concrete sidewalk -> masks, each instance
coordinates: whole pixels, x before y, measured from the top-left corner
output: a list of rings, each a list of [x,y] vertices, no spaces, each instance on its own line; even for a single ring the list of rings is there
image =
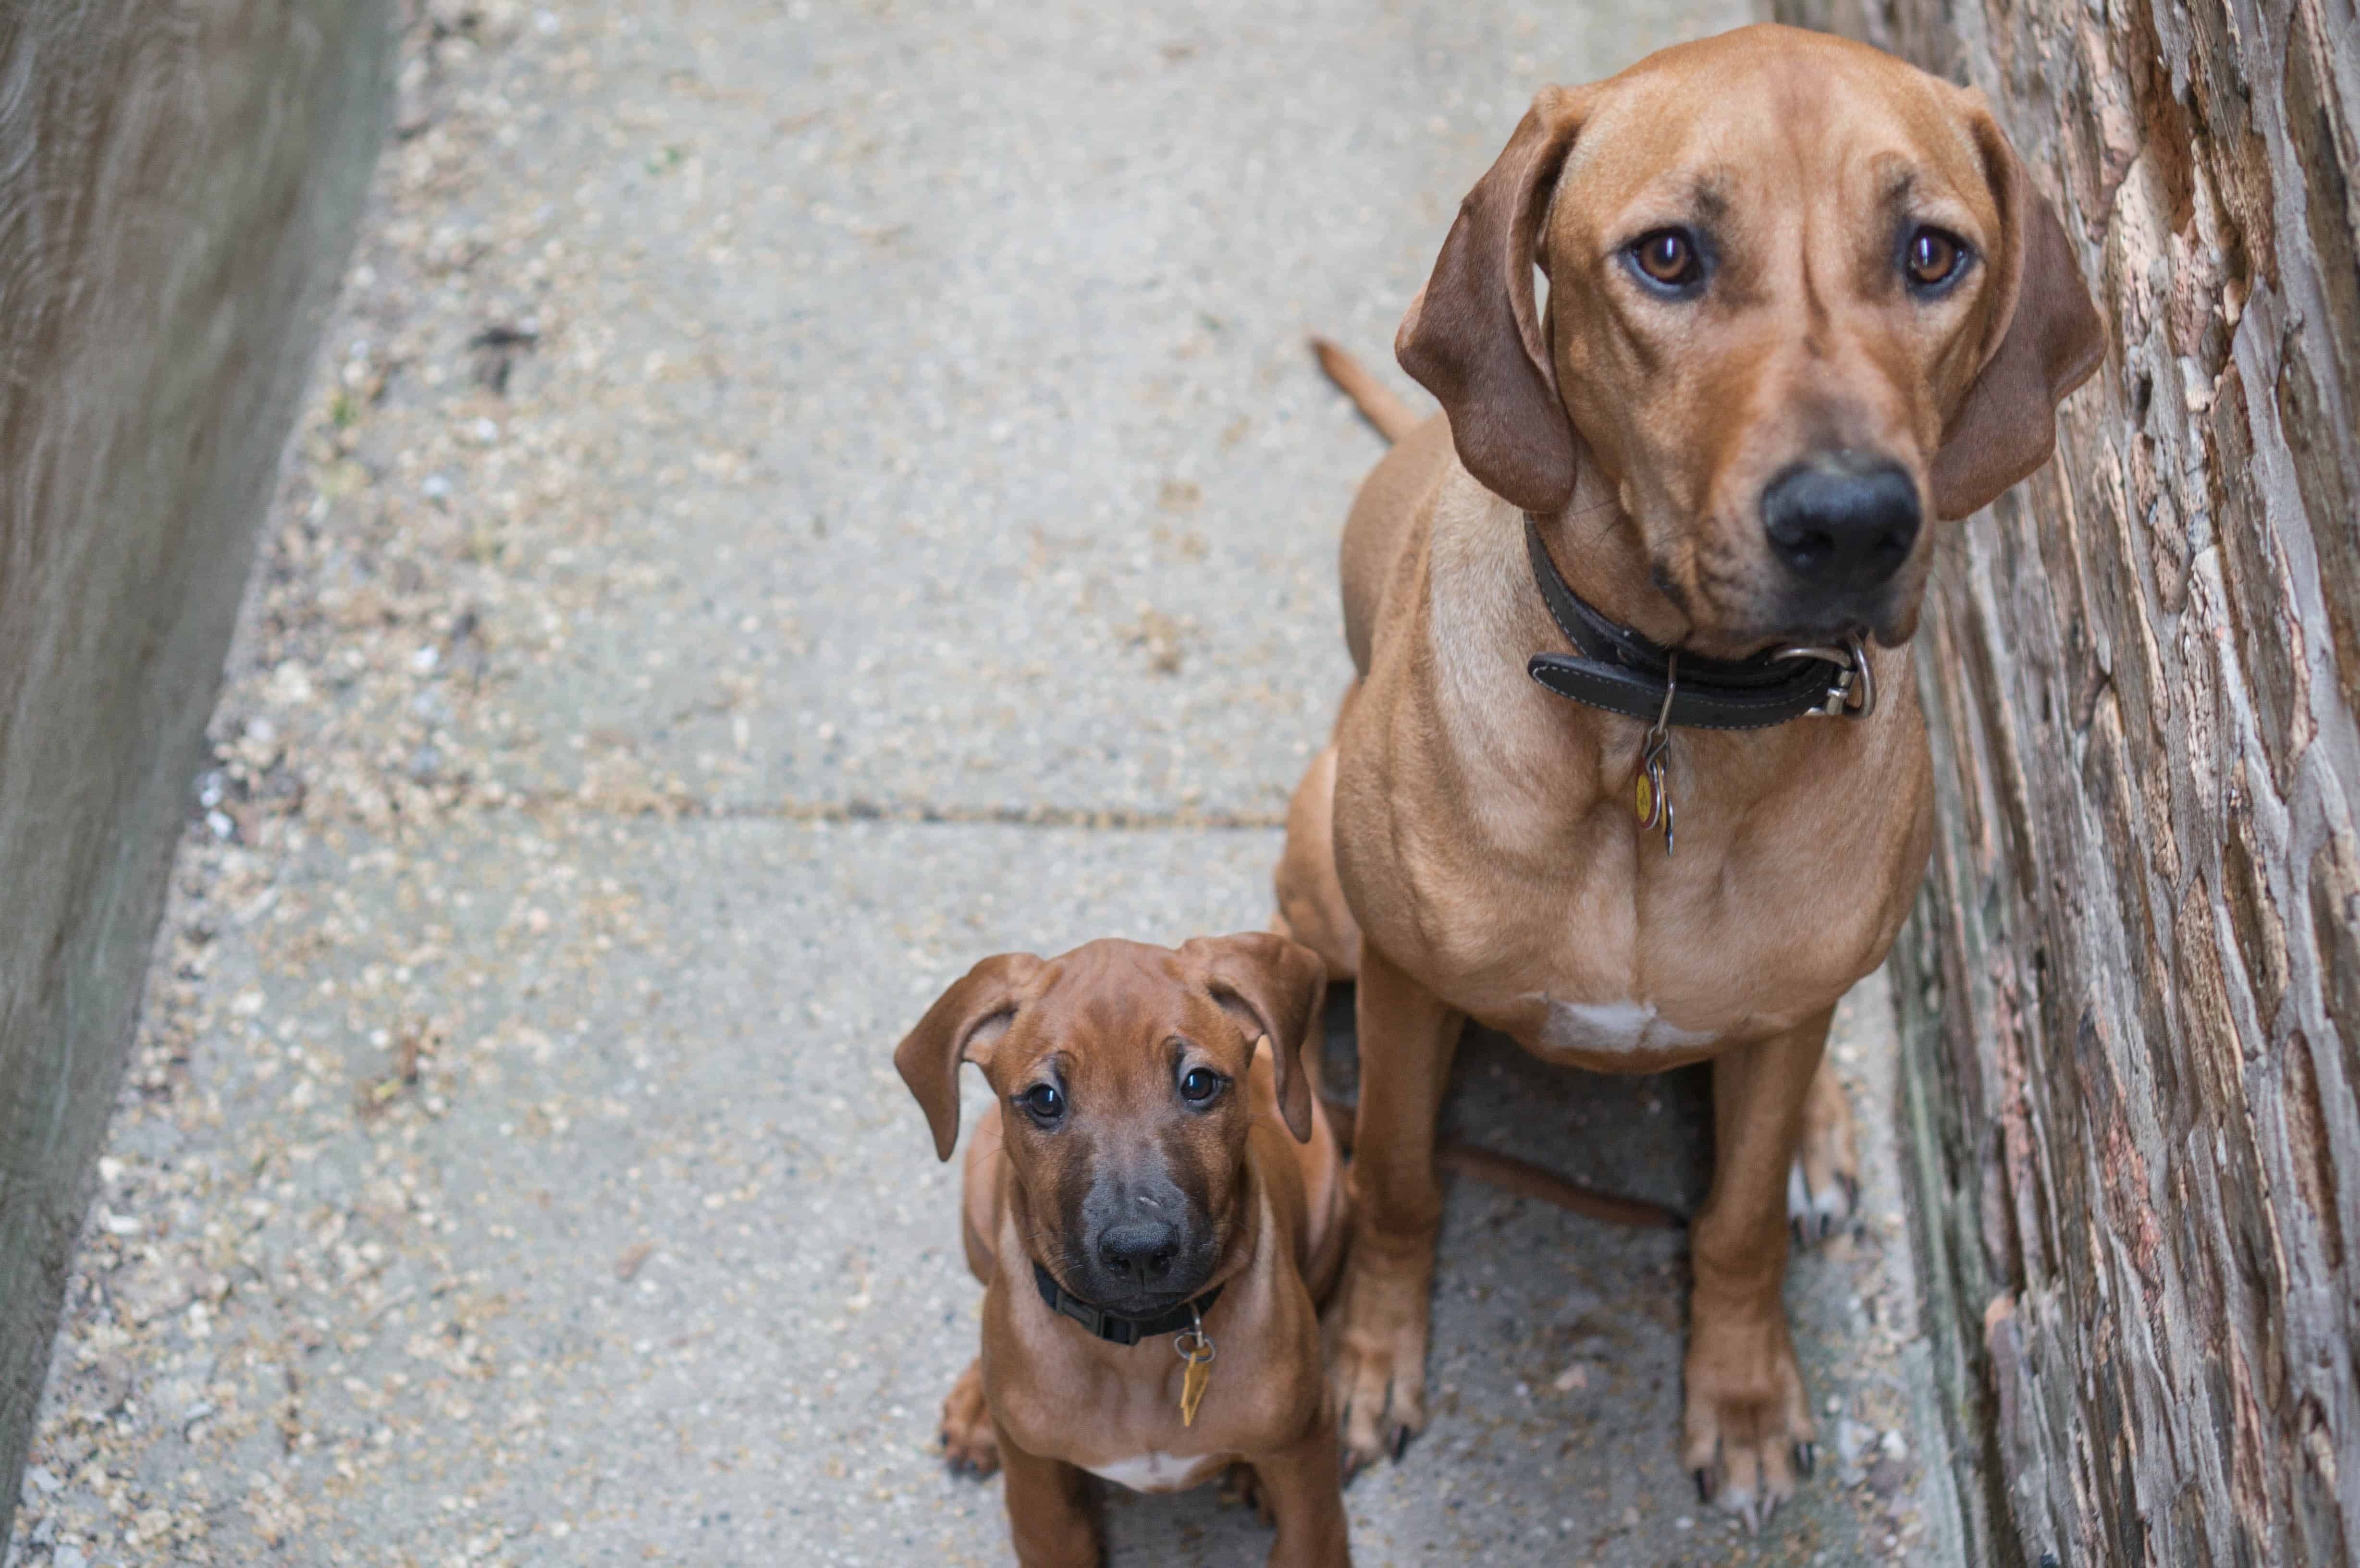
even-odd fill
[[[1541,82],[1600,76],[1659,44],[1746,19],[1728,5],[1181,6],[762,5],[526,6],[428,0],[373,209],[239,637],[47,1400],[8,1565],[1005,1562],[998,1486],[951,1480],[931,1453],[936,1406],[974,1348],[977,1291],[956,1255],[955,1183],[890,1069],[890,1048],[942,985],[986,953],[1261,926],[1285,798],[1345,680],[1332,561],[1350,488],[1380,450],[1303,353],[1315,325],[1379,360],[1454,208]],[[1349,1493],[1362,1564],[1942,1561],[1925,1527],[1948,1472],[1919,1451],[1906,1251],[1889,1136],[1889,1008],[1874,983],[1847,1004],[1837,1046],[1872,1136],[1865,1223],[1796,1267],[1790,1293],[1830,1462],[1759,1541],[1699,1508],[1675,1456],[1685,1249],[1461,1183],[1449,1198],[1426,1436]],[[1602,1184],[1693,1204],[1705,1171],[1701,1079],[1578,1080],[1480,1040],[1463,1053],[1453,1127]],[[1117,1563],[1258,1563],[1268,1536],[1212,1493],[1107,1501]]]

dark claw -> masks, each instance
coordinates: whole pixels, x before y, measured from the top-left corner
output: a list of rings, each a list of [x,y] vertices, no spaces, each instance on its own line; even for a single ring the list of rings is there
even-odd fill
[[[1706,1469],[1699,1468],[1691,1473],[1697,1490],[1699,1504],[1710,1504],[1711,1493],[1709,1473]]]
[[[1796,1245],[1799,1247],[1808,1244],[1802,1219],[1798,1216],[1790,1221],[1790,1227]]]
[[[1847,1174],[1839,1178],[1846,1192],[1850,1210],[1857,1214],[1859,1207],[1861,1188],[1857,1177]]]
[[[1406,1425],[1401,1425],[1395,1429],[1390,1447],[1392,1460],[1397,1464],[1403,1459],[1411,1440],[1412,1432]]]
[[[1349,1485],[1358,1474],[1361,1466],[1359,1456],[1347,1446],[1341,1454],[1341,1484]]]
[[[1808,1442],[1797,1443],[1795,1454],[1797,1467],[1801,1476],[1809,1477],[1816,1472],[1816,1444]]]

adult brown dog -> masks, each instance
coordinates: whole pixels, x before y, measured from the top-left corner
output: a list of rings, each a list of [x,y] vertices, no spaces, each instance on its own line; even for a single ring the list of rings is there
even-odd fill
[[[1282,924],[1357,983],[1361,1080],[1351,1178],[1355,1226],[1332,1376],[1354,1465],[1419,1429],[1438,1193],[1433,1159],[1437,1110],[1463,1021],[1471,1017],[1549,1061],[1618,1073],[1713,1060],[1715,1173],[1695,1225],[1683,1455],[1699,1487],[1757,1525],[1810,1467],[1816,1433],[1781,1304],[1790,1190],[1828,1181],[1830,1126],[1796,1164],[1811,1106],[1841,1106],[1841,1089],[1816,1082],[1832,1008],[1884,957],[1918,889],[1930,844],[1930,764],[1907,659],[1939,518],[1964,517],[2048,459],[2056,403],[2094,368],[2103,338],[2061,230],[1980,97],[1860,45],[1767,25],[1662,51],[1601,84],[1545,90],[1462,208],[1396,342],[1401,364],[1440,399],[1446,417],[1420,422],[1348,361],[1330,365],[1396,446],[1366,480],[1348,521],[1341,558],[1346,633],[1359,677],[1294,803],[1278,887]],[[1825,714],[1754,728],[1690,727],[1757,718],[1799,681]],[[1534,266],[1548,276],[1546,313],[1535,310]]]
[[[1272,1564],[1331,1568],[1349,1563],[1335,1410],[1323,1374],[1318,1309],[1338,1274],[1348,1223],[1340,1158],[1301,1058],[1326,991],[1321,962],[1306,948],[1265,932],[1157,947],[1101,940],[1052,960],[1011,953],[984,960],[940,997],[896,1051],[896,1066],[927,1116],[940,1158],[948,1160],[957,1138],[959,1064],[978,1063],[996,1098],[971,1138],[964,1171],[964,1241],[970,1268],[985,1284],[981,1353],[945,1400],[943,1434],[954,1466],[1002,1469],[1015,1554],[1027,1568],[1097,1564],[1100,1551],[1080,1490],[1085,1470],[1147,1492],[1189,1487],[1240,1463],[1277,1529]],[[1193,1421],[1182,1410],[1191,1334],[1211,1353]]]

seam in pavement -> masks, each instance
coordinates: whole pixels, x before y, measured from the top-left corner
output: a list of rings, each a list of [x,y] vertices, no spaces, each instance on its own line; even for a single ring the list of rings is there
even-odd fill
[[[569,791],[515,791],[501,803],[530,811],[595,811],[612,815],[660,815],[669,820],[765,821],[846,823],[878,822],[906,823],[1076,828],[1102,831],[1267,831],[1285,827],[1285,812],[1183,808],[1170,811],[1041,805],[1021,806],[976,806],[858,798],[837,801],[791,800],[731,804],[670,796],[621,811]]]

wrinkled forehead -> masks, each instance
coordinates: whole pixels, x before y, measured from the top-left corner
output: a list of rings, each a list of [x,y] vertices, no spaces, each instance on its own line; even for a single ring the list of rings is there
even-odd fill
[[[1803,52],[1759,58],[1729,54],[1657,68],[1645,64],[1602,86],[1568,156],[1550,217],[1551,234],[1611,245],[1627,241],[1633,226],[1792,215],[1798,220],[1859,220],[1890,209],[1986,234],[1997,218],[1990,181],[1957,91],[1885,56]]]
[[[994,1076],[1030,1074],[1051,1057],[1068,1084],[1121,1085],[1139,1080],[1163,1084],[1174,1061],[1173,1041],[1186,1040],[1225,1056],[1240,1032],[1195,973],[1172,951],[1132,944],[1102,942],[1063,955],[1051,985],[1021,1012],[994,1060]]]

